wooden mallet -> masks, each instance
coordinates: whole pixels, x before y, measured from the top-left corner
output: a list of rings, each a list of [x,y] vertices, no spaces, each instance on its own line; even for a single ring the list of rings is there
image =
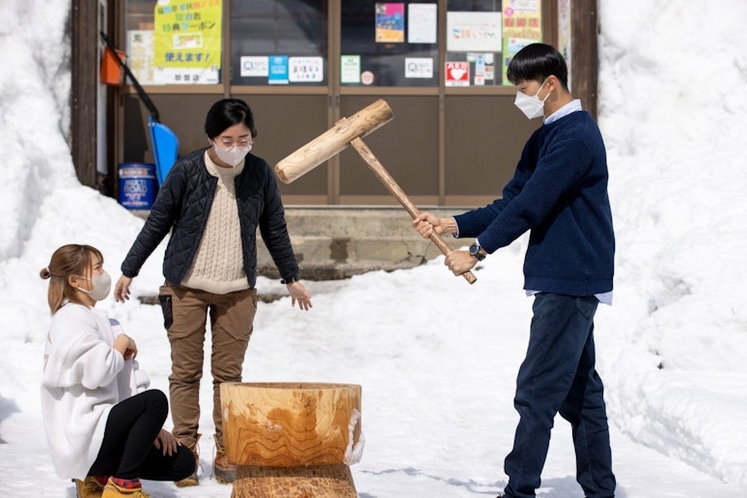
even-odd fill
[[[363,138],[393,119],[393,113],[386,101],[380,99],[350,117],[341,119],[330,129],[277,163],[274,169],[279,179],[286,184],[290,183],[340,152],[351,145],[383,184],[413,218],[418,216],[420,212],[364,142]],[[448,255],[452,250],[435,230],[430,236],[431,240],[444,255]],[[475,282],[477,278],[468,270],[461,275],[471,284]]]

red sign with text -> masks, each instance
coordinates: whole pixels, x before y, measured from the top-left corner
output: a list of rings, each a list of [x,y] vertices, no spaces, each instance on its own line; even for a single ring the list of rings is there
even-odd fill
[[[470,67],[469,62],[454,62],[445,62],[445,82],[446,86],[469,86],[470,82]]]

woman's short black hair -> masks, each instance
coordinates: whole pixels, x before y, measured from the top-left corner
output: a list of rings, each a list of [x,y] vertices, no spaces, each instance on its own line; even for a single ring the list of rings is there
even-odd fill
[[[556,77],[565,89],[568,89],[568,72],[565,60],[561,54],[553,47],[549,45],[541,43],[533,43],[523,48],[513,57],[508,66],[507,71],[507,78],[513,85],[523,81],[537,81],[541,83],[548,77],[552,75]]]
[[[245,124],[250,131],[253,139],[257,137],[257,132],[252,111],[245,101],[238,99],[223,99],[213,104],[207,114],[204,130],[208,138],[213,139],[221,134],[228,128],[234,125],[241,123]]]

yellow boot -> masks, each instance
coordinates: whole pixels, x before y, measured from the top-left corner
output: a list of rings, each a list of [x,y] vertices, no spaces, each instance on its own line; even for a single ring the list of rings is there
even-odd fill
[[[103,498],[150,498],[149,494],[143,491],[142,487],[131,489],[124,488],[119,486],[112,481],[110,477],[101,496]]]
[[[196,463],[195,470],[193,474],[184,479],[175,482],[176,487],[183,487],[194,486],[199,485],[199,480],[197,475],[199,467],[199,449],[198,442],[200,438],[201,434],[198,434],[195,442],[188,447],[193,453],[195,457]]]
[[[72,479],[76,487],[76,494],[77,498],[101,498],[104,487],[94,476],[88,476],[83,481],[76,479]]]

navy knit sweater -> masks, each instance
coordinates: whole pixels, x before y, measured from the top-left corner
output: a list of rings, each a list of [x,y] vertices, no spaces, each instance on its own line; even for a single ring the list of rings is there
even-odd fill
[[[587,111],[576,111],[536,130],[525,145],[513,178],[504,188],[503,197],[484,207],[456,216],[460,237],[477,237],[482,247],[489,253],[508,245],[526,231],[531,230],[524,263],[525,289],[571,295],[592,295],[612,291],[613,285],[615,243],[611,211],[607,189],[608,175],[604,143],[597,125]]]

